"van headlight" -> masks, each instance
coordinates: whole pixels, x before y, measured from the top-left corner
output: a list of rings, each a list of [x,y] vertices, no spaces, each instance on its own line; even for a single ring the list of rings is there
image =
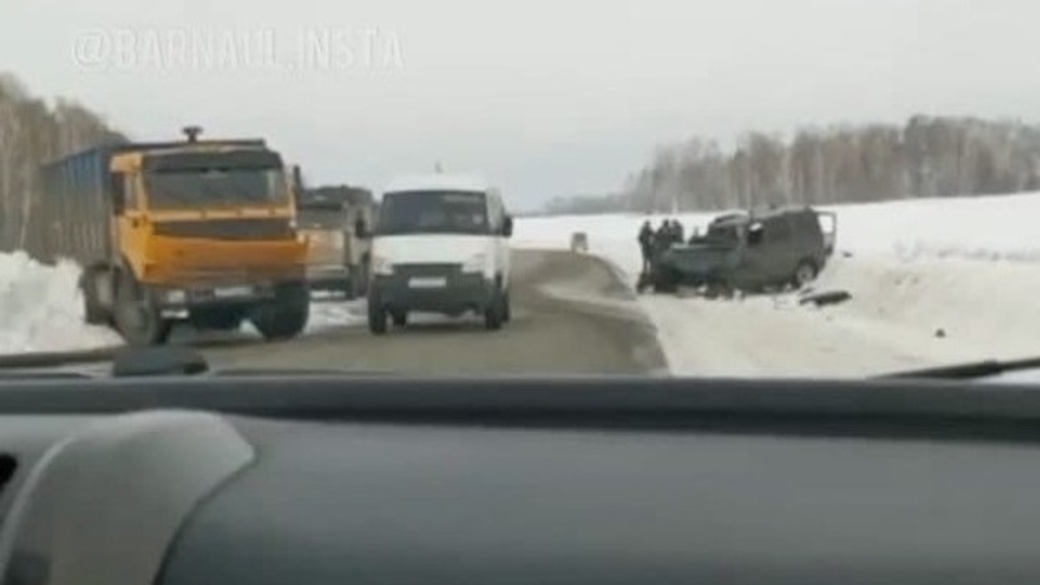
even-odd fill
[[[465,261],[462,266],[462,271],[466,273],[483,273],[486,265],[486,255],[483,253],[479,253],[472,256]]]
[[[393,264],[389,262],[387,258],[380,256],[373,256],[371,260],[371,270],[373,274],[387,276],[393,274]]]

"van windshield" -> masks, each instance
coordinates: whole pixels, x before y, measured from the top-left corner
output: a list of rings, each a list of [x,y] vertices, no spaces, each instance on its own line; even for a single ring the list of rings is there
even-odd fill
[[[383,198],[376,233],[382,235],[425,234],[452,234],[485,235],[491,233],[488,217],[486,196],[483,192],[460,191],[409,191],[386,193]]]

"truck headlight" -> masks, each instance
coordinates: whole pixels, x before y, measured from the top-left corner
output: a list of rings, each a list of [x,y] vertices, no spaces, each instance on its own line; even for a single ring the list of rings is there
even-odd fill
[[[393,265],[385,257],[377,256],[373,256],[371,260],[371,270],[373,274],[382,275],[393,275]]]
[[[463,263],[462,268],[463,272],[470,273],[483,273],[486,265],[486,255],[483,253],[479,253],[472,256]]]

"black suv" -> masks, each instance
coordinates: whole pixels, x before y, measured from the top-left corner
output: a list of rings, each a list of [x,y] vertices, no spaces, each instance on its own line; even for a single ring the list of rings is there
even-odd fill
[[[709,224],[706,235],[692,238],[688,244],[675,246],[660,253],[653,261],[651,271],[643,283],[652,285],[657,292],[673,292],[680,286],[705,287],[713,294],[739,291],[751,293],[790,286],[801,288],[816,278],[833,252],[836,233],[836,216],[829,212],[820,212],[808,207],[789,207],[756,212],[728,214],[718,217]]]

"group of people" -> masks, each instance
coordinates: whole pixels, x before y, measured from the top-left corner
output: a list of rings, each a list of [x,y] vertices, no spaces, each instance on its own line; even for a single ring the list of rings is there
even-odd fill
[[[643,273],[648,272],[655,256],[677,244],[683,244],[685,240],[685,230],[682,224],[676,219],[669,219],[665,218],[655,231],[649,220],[645,221],[639,232],[638,237],[643,260]]]

